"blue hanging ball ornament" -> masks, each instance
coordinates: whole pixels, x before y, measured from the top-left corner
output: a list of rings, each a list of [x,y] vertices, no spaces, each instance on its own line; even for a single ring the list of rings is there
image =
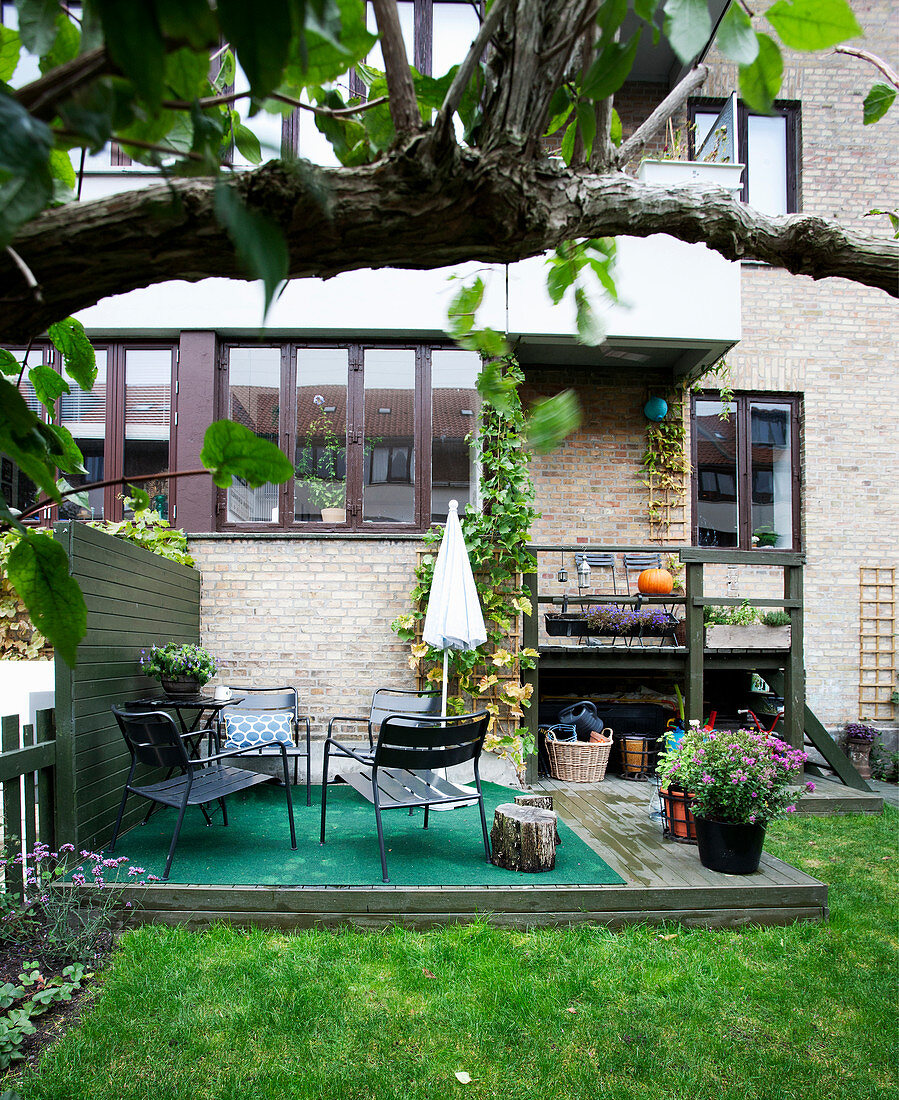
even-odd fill
[[[664,419],[668,411],[668,404],[663,398],[656,396],[652,396],[647,402],[644,407],[644,414],[648,420],[655,422],[659,422]]]

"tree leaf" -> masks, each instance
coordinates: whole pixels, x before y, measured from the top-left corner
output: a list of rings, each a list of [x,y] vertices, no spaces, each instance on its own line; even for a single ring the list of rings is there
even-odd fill
[[[176,40],[186,40],[197,50],[208,54],[217,45],[218,29],[214,15],[210,8],[208,0],[155,0],[156,12],[160,27],[164,35]]]
[[[578,125],[584,150],[584,156],[588,161],[592,152],[596,131],[596,118],[593,103],[583,102],[578,105]]]
[[[210,425],[206,432],[200,458],[203,465],[212,472],[214,483],[221,488],[230,487],[233,478],[240,478],[253,488],[270,483],[280,484],[293,476],[293,466],[275,444],[261,439],[246,427],[231,420],[219,420]]]
[[[46,166],[53,141],[52,133],[46,124],[35,118],[9,94],[0,89],[0,170],[15,176],[27,176],[36,170]]]
[[[69,62],[78,56],[81,40],[80,33],[74,24],[63,11],[59,11],[56,20],[56,36],[50,49],[44,53],[40,60],[40,69],[43,75],[51,70]]]
[[[597,100],[605,99],[619,90],[630,73],[642,32],[642,27],[625,43],[613,42],[608,44],[591,67],[583,81],[582,94],[586,97]]]
[[[241,123],[232,125],[232,131],[235,143],[242,156],[252,164],[257,165],[262,162],[262,154],[259,139],[249,128]]]
[[[9,350],[0,347],[0,374],[13,377],[17,377],[22,369],[22,365]]]
[[[712,26],[706,0],[664,0],[664,32],[676,54],[684,64],[689,63],[705,46],[711,34]]]
[[[165,52],[161,29],[158,24],[153,0],[129,0],[126,4],[119,0],[91,0],[101,20],[106,47],[113,59],[132,83],[139,94],[153,110],[158,109],[162,99],[164,84]]]
[[[566,166],[570,166],[573,159],[575,142],[577,131],[577,119],[575,118],[567,127],[563,136],[560,149],[563,160]]]
[[[50,150],[49,161],[50,174],[53,178],[60,181],[72,190],[76,186],[77,179],[75,170],[67,150],[58,148]]]
[[[527,420],[527,438],[529,447],[540,453],[546,453],[554,449],[569,435],[579,427],[582,415],[580,403],[573,390],[565,390],[549,398],[537,402],[533,407]]]
[[[281,80],[289,55],[291,41],[294,33],[291,17],[291,5],[281,0],[253,0],[252,4],[243,0],[218,0],[217,6],[221,27],[249,81],[251,91],[258,98],[263,98],[277,87]],[[305,25],[296,29],[301,38],[305,38]]]
[[[143,487],[130,484],[128,484],[129,497],[126,501],[126,506],[135,512],[146,510],[150,508],[150,499],[149,494]]]
[[[896,98],[897,93],[895,89],[883,83],[875,83],[864,100],[864,113],[863,120],[865,125],[873,124],[883,117]]]
[[[755,61],[759,51],[758,41],[748,16],[741,6],[736,2],[730,4],[720,24],[716,37],[716,43],[725,56],[741,65],[748,65]]]
[[[29,369],[28,375],[39,401],[54,415],[56,402],[61,395],[70,393],[69,386],[59,373],[51,367],[42,365]]]
[[[610,138],[613,144],[617,147],[621,145],[623,138],[623,131],[621,119],[616,109],[612,108],[610,124]]]
[[[90,502],[89,493],[85,490],[77,490],[64,478],[57,479],[57,487],[61,496],[64,496],[67,501],[74,503],[86,511],[90,512]]]
[[[565,123],[571,113],[573,105],[567,86],[562,86],[556,90],[550,102],[549,111],[549,123],[545,132],[545,137],[554,133]]]
[[[780,90],[783,72],[783,61],[779,47],[768,35],[758,33],[759,55],[751,65],[739,67],[739,81],[741,96],[750,108],[763,113],[770,113],[773,102]]]
[[[9,82],[17,67],[21,51],[21,40],[18,32],[9,27],[0,24],[0,81]]]
[[[282,230],[266,216],[259,212],[246,207],[236,188],[220,182],[216,186],[214,206],[217,219],[227,231],[248,274],[263,281],[265,292],[264,316],[267,312],[279,286],[287,277],[289,264],[288,250]]]
[[[7,564],[7,573],[11,584],[25,605],[33,624],[51,643],[67,664],[74,667],[77,657],[77,647],[86,632],[86,608],[83,596],[77,583],[70,575],[68,559],[63,547],[47,534],[28,531],[10,553]]]
[[[48,334],[51,341],[63,357],[65,371],[79,386],[82,390],[90,391],[93,387],[97,374],[96,360],[94,350],[80,321],[71,316],[48,327]]]
[[[17,0],[19,34],[23,44],[29,52],[40,57],[50,50],[57,36],[57,27],[56,20],[60,12],[58,0]]]
[[[850,38],[863,36],[863,32],[846,0],[778,0],[765,12],[765,16],[777,32],[782,42],[787,46],[800,51],[812,51],[826,49]]]
[[[597,346],[602,343],[605,333],[601,320],[594,309],[585,290],[579,286],[575,289],[576,321],[579,342],[589,346]]]
[[[68,428],[60,424],[46,424],[40,426],[49,439],[49,445],[54,455],[56,466],[65,473],[86,475],[88,471],[84,465],[83,455]]]
[[[42,211],[52,198],[53,186],[49,171],[46,165],[28,175],[22,175],[12,179],[0,186],[0,249],[9,244],[21,226]],[[2,122],[0,122],[0,133],[2,133]]]

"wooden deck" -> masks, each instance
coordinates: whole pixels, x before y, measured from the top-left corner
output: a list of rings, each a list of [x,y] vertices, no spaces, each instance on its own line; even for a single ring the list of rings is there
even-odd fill
[[[539,788],[554,795],[559,815],[625,879],[626,886],[540,886],[538,875],[525,885],[504,887],[402,887],[382,886],[334,887],[154,884],[131,893],[140,920],[202,927],[216,920],[254,926],[288,928],[353,926],[372,929],[394,924],[421,929],[483,917],[496,926],[522,928],[591,922],[614,927],[637,922],[679,921],[689,926],[724,927],[751,924],[781,925],[798,920],[824,920],[827,915],[827,886],[765,852],[759,872],[748,876],[727,876],[703,869],[694,846],[662,839],[659,823],[649,817],[649,785],[608,777],[602,783],[567,785],[550,779],[539,782]]]

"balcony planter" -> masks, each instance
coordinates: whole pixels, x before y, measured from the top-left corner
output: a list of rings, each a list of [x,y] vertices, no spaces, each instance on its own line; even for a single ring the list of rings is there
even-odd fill
[[[744,165],[740,164],[670,160],[643,160],[638,171],[638,178],[645,183],[667,186],[690,185],[701,187],[716,185],[726,189],[736,196],[741,192]]]
[[[667,612],[656,612],[662,621],[652,627],[640,622],[631,628],[619,628],[612,626],[595,626],[590,622],[585,614],[559,613],[547,612],[544,617],[547,634],[552,637],[600,637],[647,638],[674,637],[681,622],[677,617]]]
[[[791,642],[791,626],[771,627],[759,624],[747,625],[718,625],[706,626],[705,648],[712,650],[734,650],[747,649],[770,650],[789,649]]]

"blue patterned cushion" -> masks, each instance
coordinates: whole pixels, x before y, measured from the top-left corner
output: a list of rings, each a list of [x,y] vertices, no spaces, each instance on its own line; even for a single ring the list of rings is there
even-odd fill
[[[229,747],[259,747],[274,741],[280,742],[289,747],[296,747],[292,735],[292,716],[286,713],[256,713],[248,711],[228,711],[225,715],[226,739]]]

